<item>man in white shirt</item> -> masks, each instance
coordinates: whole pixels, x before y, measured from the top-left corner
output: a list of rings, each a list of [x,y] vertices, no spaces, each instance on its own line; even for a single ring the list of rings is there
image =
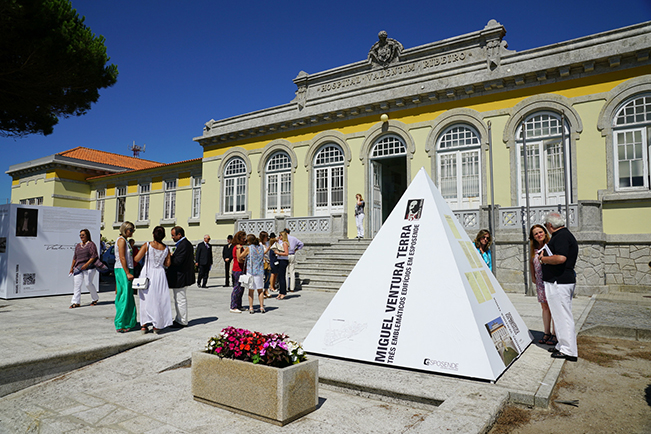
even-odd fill
[[[284,230],[288,235],[289,248],[288,265],[286,276],[290,283],[289,286],[289,292],[295,292],[295,284],[296,280],[295,275],[295,253],[304,247],[304,244],[297,238],[291,235],[289,229],[285,228]]]

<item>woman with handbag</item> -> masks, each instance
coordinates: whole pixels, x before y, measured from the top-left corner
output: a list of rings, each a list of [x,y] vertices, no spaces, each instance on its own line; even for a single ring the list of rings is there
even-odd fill
[[[156,226],[153,231],[153,242],[145,243],[133,260],[139,262],[144,256],[145,260],[140,279],[133,279],[141,281],[137,286],[140,300],[140,315],[141,333],[146,334],[151,326],[155,335],[160,330],[172,325],[173,321],[169,288],[164,268],[171,264],[171,255],[167,246],[162,242],[165,237],[165,229],[161,226]]]
[[[114,322],[117,332],[124,333],[135,327],[137,323],[137,316],[132,286],[133,274],[133,255],[131,247],[126,239],[132,237],[135,230],[133,223],[126,221],[120,227],[120,236],[116,241],[114,274],[116,281],[116,293],[115,302],[116,314]]]
[[[92,301],[89,305],[96,306],[99,299],[97,290],[93,282],[96,270],[94,265],[98,260],[98,253],[96,245],[92,242],[90,233],[88,229],[82,229],[80,232],[80,238],[81,242],[76,245],[70,270],[70,274],[73,275],[74,289],[70,309],[80,307],[82,285],[85,284],[91,295]]]
[[[233,313],[242,313],[242,300],[244,289],[239,281],[240,276],[243,272],[244,263],[239,261],[238,257],[243,249],[243,246],[246,242],[246,233],[243,231],[238,231],[233,238],[233,266],[232,270],[233,284],[233,290],[231,295],[230,312]]]
[[[244,248],[239,256],[238,260],[246,261],[248,295],[249,309],[250,314],[254,313],[253,305],[254,293],[257,289],[261,313],[265,313],[264,304],[264,296],[263,292],[264,286],[264,246],[260,244],[260,240],[252,234],[248,234],[247,239],[248,246]]]

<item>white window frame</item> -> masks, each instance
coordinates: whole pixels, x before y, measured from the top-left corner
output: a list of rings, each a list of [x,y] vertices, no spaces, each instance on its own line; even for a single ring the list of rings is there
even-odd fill
[[[246,212],[246,198],[247,184],[246,180],[247,170],[246,162],[241,157],[232,157],[224,167],[223,214],[234,214]]]
[[[344,170],[345,158],[343,150],[337,145],[333,143],[327,143],[320,148],[315,154],[313,164],[314,215],[329,215],[336,212],[342,212],[344,208]]]
[[[100,211],[100,222],[102,223],[104,222],[105,204],[105,200],[106,190],[104,189],[99,189],[101,190],[96,190],[96,209]]]
[[[381,137],[376,141],[371,150],[370,155],[370,159],[385,158],[389,158],[408,155],[405,142],[400,136],[393,134],[389,134]]]
[[[151,186],[150,182],[145,184],[139,184],[139,210],[138,221],[149,221],[149,212],[150,198]]]
[[[570,135],[566,119],[565,127],[565,144],[561,147],[562,135],[560,128],[561,117],[555,113],[545,111],[534,113],[526,118],[525,125],[527,132],[526,140],[528,157],[527,162],[529,178],[529,201],[532,206],[565,204],[565,191],[570,188],[572,167],[569,158]],[[516,130],[516,143],[517,147],[516,160],[518,200],[520,207],[526,203],[524,179],[524,169],[522,131],[521,123]],[[564,182],[563,171],[569,167],[566,186]],[[557,165],[563,161],[562,169]],[[564,189],[559,189],[559,181]],[[552,165],[556,161],[556,168]],[[553,152],[561,149],[561,152]]]
[[[624,102],[616,112],[612,121],[613,129],[613,141],[614,183],[615,191],[644,191],[650,189],[650,171],[651,163],[650,159],[651,149],[651,94],[637,95]],[[642,185],[633,185],[633,177],[634,165],[641,171]],[[621,185],[621,178],[623,170],[628,172],[629,185]],[[634,139],[635,133],[639,133],[639,141]],[[619,142],[624,136],[624,142]]]
[[[126,209],[126,202],[127,186],[115,186],[116,204],[116,223],[122,223],[125,221]]]
[[[444,130],[440,135],[437,141],[437,183],[444,198],[452,209],[478,209],[482,203],[482,167],[480,134],[472,127],[465,124],[454,124]],[[454,197],[447,193],[454,190]]]
[[[291,158],[285,151],[279,151],[273,153],[269,158],[265,166],[266,168],[265,209],[267,219],[279,214],[291,215],[292,202],[291,197],[292,176],[291,169]]]
[[[171,180],[164,180],[164,211],[163,220],[171,220],[175,219],[176,215],[175,213],[176,209],[176,199],[177,179]]]
[[[20,204],[25,205],[42,205],[43,203],[43,196],[39,196],[41,197],[36,197],[25,199],[20,200]]]
[[[202,181],[201,177],[192,177],[192,200],[191,219],[200,219],[201,199],[201,187]]]

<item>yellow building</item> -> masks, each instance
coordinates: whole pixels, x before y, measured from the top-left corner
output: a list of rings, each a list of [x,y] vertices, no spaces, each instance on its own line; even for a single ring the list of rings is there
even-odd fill
[[[104,209],[105,234],[114,234],[121,220],[127,219],[150,231],[156,224],[179,224],[188,230],[188,238],[197,241],[206,233],[218,240],[238,229],[254,232],[288,227],[302,239],[315,244],[355,237],[354,194],[361,193],[366,201],[365,235],[372,238],[419,168],[424,166],[473,239],[478,229],[491,228],[496,238],[496,275],[506,290],[522,290],[526,280],[523,273],[528,224],[540,221],[549,210],[569,211],[569,227],[576,235],[581,247],[577,269],[578,291],[589,293],[623,289],[651,290],[651,192],[650,188],[651,76],[651,22],[520,52],[507,50],[504,27],[492,19],[483,30],[408,49],[382,31],[363,61],[312,74],[302,72],[293,80],[297,87],[295,99],[285,104],[205,124],[202,135],[194,139],[203,147],[203,159],[81,179],[69,177],[80,185],[69,196],[84,198],[77,202]],[[24,173],[13,166],[8,172],[14,179],[12,203],[33,196]],[[47,205],[60,192],[42,193]],[[522,221],[528,203],[532,221]],[[149,204],[149,214],[143,214],[144,203]]]

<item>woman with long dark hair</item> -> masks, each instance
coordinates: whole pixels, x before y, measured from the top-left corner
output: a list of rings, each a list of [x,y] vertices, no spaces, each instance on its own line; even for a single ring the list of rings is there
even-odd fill
[[[232,270],[233,284],[233,290],[231,295],[230,312],[233,313],[242,313],[242,300],[244,289],[240,283],[239,278],[243,271],[244,263],[238,260],[238,258],[244,248],[243,245],[246,244],[246,233],[243,231],[238,231],[233,238],[233,266]]]
[[[490,247],[493,241],[491,234],[488,230],[482,229],[478,233],[474,241],[475,246],[485,262],[489,269],[493,270],[492,265],[492,257]]]
[[[550,309],[546,297],[541,264],[539,258],[539,253],[550,240],[550,235],[541,224],[536,224],[531,227],[529,236],[530,244],[530,266],[532,281],[536,286],[538,303],[541,303],[544,332],[543,338],[538,341],[541,344],[556,345],[557,341],[553,331],[553,323]]]
[[[148,333],[150,326],[155,334],[160,330],[173,324],[169,287],[164,269],[171,264],[171,255],[169,249],[163,242],[165,235],[165,229],[161,226],[156,226],[153,231],[153,241],[143,245],[134,259],[135,263],[145,259],[140,276],[150,279],[148,288],[139,290],[141,333]]]

